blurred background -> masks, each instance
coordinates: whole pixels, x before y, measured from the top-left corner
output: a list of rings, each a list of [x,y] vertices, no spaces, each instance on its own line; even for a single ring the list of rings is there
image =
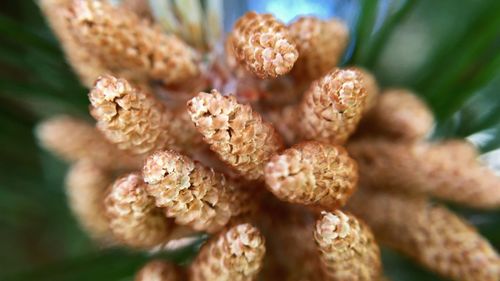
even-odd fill
[[[88,118],[86,90],[81,86],[66,63],[56,40],[47,27],[34,0],[0,1],[0,280],[131,280],[134,272],[148,259],[147,255],[116,249],[98,249],[79,228],[67,207],[63,186],[66,165],[38,147],[33,134],[34,127],[41,119],[60,113],[67,113]],[[299,0],[249,0],[245,1],[225,1],[225,25],[228,30],[236,18],[247,10],[275,13],[282,21],[289,21],[299,14],[313,14],[323,18],[335,16],[344,19],[350,26],[352,38],[343,63],[360,65],[372,70],[383,87],[406,87],[412,89],[427,102],[434,112],[437,122],[432,138],[467,138],[479,147],[485,160],[500,172],[500,71],[500,1],[496,0],[348,0],[313,1]],[[385,272],[394,280],[441,280],[394,252],[384,249],[383,254]],[[500,250],[500,212],[480,212],[449,206],[470,220],[496,248]],[[180,263],[187,261],[200,243],[192,247],[163,255]]]

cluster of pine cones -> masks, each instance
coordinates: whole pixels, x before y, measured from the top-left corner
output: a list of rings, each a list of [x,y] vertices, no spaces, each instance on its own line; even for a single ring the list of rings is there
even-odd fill
[[[177,11],[164,11],[176,25],[188,28],[168,29],[157,20],[145,1],[123,1],[118,5],[102,0],[40,0],[40,5],[64,49],[68,60],[85,85],[89,87],[90,112],[96,121],[95,125],[74,117],[58,116],[41,123],[36,131],[43,147],[72,163],[66,182],[69,205],[85,230],[99,243],[109,246],[121,245],[144,251],[157,252],[178,247],[200,232],[212,234],[193,261],[184,269],[163,260],[153,260],[137,273],[136,280],[228,280],[384,280],[378,242],[394,248],[436,273],[455,280],[500,280],[500,259],[494,248],[466,221],[428,198],[450,201],[478,209],[491,209],[500,207],[500,178],[479,162],[477,150],[464,140],[425,141],[433,127],[433,117],[427,106],[407,89],[379,90],[375,78],[367,71],[356,67],[336,68],[349,40],[348,27],[338,19],[322,20],[305,15],[286,26],[272,15],[249,12],[241,17],[224,40],[212,37],[220,33],[220,25],[202,7],[191,12],[202,21],[193,26],[188,14]],[[213,7],[220,7],[222,1],[206,1]]]

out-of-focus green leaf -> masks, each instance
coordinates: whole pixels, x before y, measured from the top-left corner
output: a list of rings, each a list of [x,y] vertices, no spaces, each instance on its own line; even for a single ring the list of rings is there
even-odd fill
[[[423,269],[412,261],[396,252],[387,248],[382,247],[382,260],[384,268],[384,274],[389,277],[390,280],[401,281],[420,281],[424,280],[429,281],[438,281],[442,280],[438,276]]]
[[[16,226],[20,224],[29,223],[23,219],[36,217],[36,212],[39,212],[41,207],[28,198],[20,194],[5,188],[0,188],[0,225],[4,224],[8,225],[12,227]]]
[[[133,276],[134,272],[148,259],[145,255],[135,254],[118,251],[106,251],[91,254],[86,256],[65,260],[59,263],[44,266],[40,269],[36,269],[30,272],[21,273],[3,278],[4,281],[22,281],[26,280],[53,281],[64,281],[93,280],[97,281],[102,280],[116,281]]]
[[[465,95],[470,98],[466,102],[462,102],[461,108],[454,115],[443,122],[439,122],[435,132],[435,138],[464,137],[469,137],[484,153],[500,147],[500,95],[498,95],[498,90],[500,86],[500,71],[497,59],[490,65],[496,67],[486,67],[464,87]],[[458,99],[463,98],[458,91]],[[450,104],[455,104],[451,100]]]
[[[426,57],[422,58],[422,63],[415,70],[413,81],[409,81],[419,92],[424,93],[429,90],[436,81],[449,74],[443,72],[454,71],[453,67],[458,63],[457,59],[463,51],[478,43],[469,40],[476,36],[482,36],[481,25],[489,23],[487,22],[493,18],[482,18],[487,15],[489,10],[491,15],[491,6],[496,5],[494,0],[469,1],[465,1],[460,5],[456,5],[456,1],[445,1],[439,3],[434,7],[433,3],[428,1],[421,11],[430,15],[431,17],[425,28],[432,27],[435,29],[428,30],[429,37],[425,38],[423,43],[431,45],[432,49],[428,50]],[[455,16],[458,20],[452,20],[441,12],[445,9]],[[437,13],[443,17],[436,17]],[[480,27],[481,33],[476,29]]]
[[[28,27],[0,14],[0,33],[3,38],[14,40],[16,42],[34,47],[47,53],[56,56],[60,54],[58,47],[51,41],[41,36]]]
[[[370,37],[373,30],[373,26],[375,22],[377,15],[377,6],[380,4],[378,0],[361,0],[360,12],[355,30],[355,36],[354,40],[356,40],[354,52],[349,60],[351,62],[359,62],[362,55],[362,53],[366,52],[366,47]]]
[[[495,0],[467,0],[461,1],[459,6],[455,0],[444,0],[438,1],[422,0],[417,1],[409,13],[399,23],[385,42],[385,46],[381,49],[373,68],[382,85],[391,86],[402,86],[413,89],[419,94],[425,91],[427,83],[425,80],[430,79],[431,73],[437,68],[446,67],[445,57],[468,44],[469,42],[463,41],[463,37],[467,32],[470,26],[486,8],[492,5]]]
[[[427,97],[429,102],[433,107],[436,115],[439,120],[445,118],[455,111],[461,104],[465,100],[474,93],[474,89],[490,80],[493,75],[496,75],[500,62],[498,54],[489,66],[482,66],[481,73],[472,78],[470,73],[467,73],[478,59],[483,54],[485,49],[490,46],[494,39],[500,36],[500,32],[498,28],[500,25],[500,18],[496,11],[500,9],[500,2],[497,1],[497,7],[489,7],[487,11],[481,14],[478,19],[471,27],[464,37],[461,46],[457,47],[455,51],[447,54],[448,60],[440,66],[438,65],[433,69],[429,71],[431,79],[426,83],[425,88],[422,92]],[[472,82],[465,82],[468,80],[472,80]]]
[[[50,89],[48,89],[42,85],[36,85],[19,82],[5,79],[0,79],[0,92],[4,95],[10,94],[15,95],[19,95],[25,98],[33,98],[41,96],[44,96],[52,99],[56,99],[60,98],[56,93]]]
[[[490,130],[496,127],[500,122],[500,116],[498,113],[500,110],[500,95],[497,94],[497,90],[500,85],[500,73],[483,84],[481,83],[477,84],[480,89],[475,89],[476,82],[472,81],[469,88],[465,88],[466,96],[470,98],[467,102],[462,102],[461,108],[452,116],[442,121],[438,122],[437,127],[434,133],[434,138],[467,137],[471,135]],[[464,97],[457,92],[457,100]],[[451,100],[449,104],[455,104]],[[476,77],[480,80],[482,77]]]
[[[73,97],[70,95],[64,96],[59,92],[46,86],[47,85],[22,82],[18,81],[2,79],[0,77],[0,96],[5,96],[10,97],[15,100],[19,100],[22,103],[24,98],[26,103],[30,101],[28,100],[42,101],[44,100],[51,103],[55,106],[59,105],[61,108],[65,108],[67,112],[78,113],[86,112],[87,110],[88,102],[85,95],[78,92],[74,93]]]
[[[373,36],[367,43],[366,52],[363,57],[358,60],[360,64],[369,68],[372,68],[377,59],[380,52],[384,47],[389,37],[395,28],[399,23],[412,9],[416,1],[414,0],[405,0],[402,4],[397,7],[391,6],[390,13],[388,17],[384,21],[381,27]]]
[[[90,250],[88,239],[80,230],[67,207],[62,182],[64,175],[64,170],[56,169],[54,165],[50,165],[50,171],[58,176],[57,182],[50,182],[43,172],[49,162],[45,161],[43,166],[40,160],[40,152],[36,145],[32,132],[34,120],[15,104],[7,104],[4,100],[0,105],[0,127],[3,131],[0,135],[0,187],[1,191],[0,208],[0,227],[5,227],[0,236],[0,249],[17,248],[18,253],[8,258],[1,255],[2,267],[0,274],[6,274],[21,268],[25,269],[37,264],[54,260]]]
[[[460,103],[461,108],[459,114],[461,118],[460,126],[457,131],[457,135],[462,136],[467,136],[473,133],[493,127],[500,123],[500,95],[497,93],[500,86],[500,52],[494,60],[474,77],[465,85],[461,92],[457,91],[457,96],[458,102],[451,102],[450,106]],[[467,98],[471,98],[467,101],[462,101]]]
[[[4,281],[22,281],[26,280],[49,281],[65,281],[69,280],[76,281],[96,280],[94,281],[104,280],[108,281],[131,280],[133,276],[141,266],[151,259],[161,259],[171,261],[178,264],[182,264],[191,259],[195,253],[206,239],[206,236],[200,236],[196,242],[189,246],[175,251],[165,252],[159,252],[151,255],[144,253],[132,252],[121,250],[109,250],[101,251],[84,256],[65,260],[59,263],[44,266],[29,272],[25,272],[9,276],[1,280]]]

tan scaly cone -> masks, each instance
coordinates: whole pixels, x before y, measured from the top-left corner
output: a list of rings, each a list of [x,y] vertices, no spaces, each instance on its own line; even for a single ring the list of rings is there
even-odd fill
[[[136,154],[143,155],[160,149],[171,148],[182,150],[190,150],[194,144],[202,142],[189,118],[178,115],[186,112],[175,113],[164,105],[150,93],[141,88],[135,87],[126,80],[107,75],[99,77],[89,95],[91,106],[91,114],[97,121],[97,127],[109,140],[117,145],[120,149],[129,151]]]
[[[177,224],[189,226],[196,230],[205,231],[213,233],[219,231],[232,220],[251,211],[250,194],[245,190],[240,189],[222,174],[205,167],[189,158],[174,151],[158,151],[146,159],[143,171],[144,178],[147,184],[147,192],[155,198],[156,205],[165,209],[166,216],[174,218]]]
[[[39,0],[38,2],[45,17],[54,33],[58,37],[63,49],[67,60],[80,79],[81,83],[87,87],[91,87],[93,83],[98,76],[109,72],[99,58],[95,56],[86,48],[77,42],[73,35],[71,30],[63,15],[67,12],[72,0]]]
[[[63,115],[59,115],[43,121],[37,126],[36,133],[38,139],[42,146],[66,161],[73,162],[82,159],[89,159],[100,166],[109,169],[137,169],[143,160],[139,157],[130,155],[128,153],[121,151],[112,144],[95,128],[85,121],[80,119]]]
[[[265,252],[264,238],[257,229],[249,224],[240,224],[222,232],[214,237],[203,246],[197,257],[192,263],[189,268],[190,281],[204,281],[208,280],[215,281],[249,281],[256,280],[258,272],[260,271]]]
[[[380,94],[380,88],[374,75],[367,70],[363,68],[354,66],[354,67],[347,68],[358,72],[361,76],[363,82],[363,86],[366,92],[365,104],[363,110],[363,114],[364,114],[363,118],[366,118],[366,113],[372,109],[376,104],[379,98]]]
[[[134,281],[180,281],[184,279],[178,268],[175,265],[165,261],[157,260],[153,260],[144,265],[136,275]]]
[[[471,145],[465,141],[456,140],[439,143],[405,143],[371,139],[366,139],[349,143],[348,150],[351,156],[357,161],[360,172],[360,185],[381,189],[409,193],[425,193],[441,199],[452,201],[471,207],[485,209],[492,209],[500,206],[500,178],[493,171],[476,160],[477,153]]]
[[[318,140],[336,143],[344,143],[353,132],[361,119],[365,105],[366,94],[361,74],[355,70],[349,70],[335,69],[318,80],[313,82],[311,86],[306,92],[296,114],[298,121],[297,128],[304,140]]]
[[[270,14],[258,14],[254,12],[248,12],[240,18],[235,24],[230,36],[229,42],[232,46],[236,59],[249,71],[261,78],[273,78],[288,73],[292,68],[298,57],[298,53],[285,25]]]
[[[474,281],[496,281],[500,275],[500,258],[491,245],[470,225],[463,219],[441,206],[433,204],[421,197],[411,197],[402,195],[364,190],[357,193],[349,203],[350,210],[365,221],[372,229],[378,241],[387,245],[411,257],[431,270],[453,280]]]
[[[250,181],[263,178],[264,166],[273,154],[277,152],[283,148],[283,143],[281,138],[272,126],[268,123],[263,121],[261,116],[257,113],[253,111],[250,105],[243,104],[239,104],[234,96],[222,96],[216,89],[209,93],[200,93],[188,102],[188,109],[192,120],[196,126],[197,130],[204,136],[204,139],[223,161],[234,168],[244,177]]]
[[[265,171],[265,179],[269,190],[281,200],[301,204],[319,207],[323,209],[334,210],[344,205],[356,187],[358,177],[357,164],[350,158],[345,149],[337,145],[332,145],[311,141],[298,144],[273,157],[266,166]]]
[[[302,16],[289,25],[288,29],[293,42],[296,44],[299,56],[291,72],[295,79],[309,81],[317,79],[332,70],[339,62],[349,41],[349,33],[348,28],[345,23],[337,19],[322,20],[311,16]]]
[[[431,132],[434,124],[433,114],[423,101],[410,91],[402,89],[385,90],[380,96],[372,109],[368,111],[360,125],[360,133],[366,135],[379,136],[399,141],[414,141],[423,139]]]
[[[150,249],[166,241],[168,238],[173,228],[173,224],[165,216],[163,211],[155,206],[154,198],[150,197],[146,191],[146,185],[141,176],[135,173],[131,173],[116,180],[111,187],[104,201],[106,213],[108,217],[110,228],[117,240],[131,247],[145,249]]]
[[[112,235],[110,231],[108,221],[104,211],[103,198],[104,198],[108,187],[112,182],[112,176],[90,160],[84,159],[72,165],[66,177],[66,194],[68,198],[68,203],[70,208],[80,224],[89,235],[94,239],[100,242],[107,243],[112,242]]]
[[[67,20],[76,39],[102,61],[109,70],[115,71],[129,78],[142,81],[153,80],[160,80],[167,84],[178,84],[199,76],[198,56],[189,46],[175,36],[166,34],[157,26],[152,25],[149,21],[142,20],[133,12],[125,8],[114,7],[106,1],[90,0],[73,0],[70,12],[67,16]]]
[[[321,218],[317,221],[314,235],[320,254],[321,260],[323,265],[324,281],[335,281],[348,280],[355,281],[364,281],[379,280],[381,273],[381,262],[380,251],[371,231],[365,224],[352,215],[344,213],[340,211],[334,211],[333,213],[323,212]]]

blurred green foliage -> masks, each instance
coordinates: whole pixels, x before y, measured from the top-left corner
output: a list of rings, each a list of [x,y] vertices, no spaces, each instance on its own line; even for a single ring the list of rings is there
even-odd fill
[[[0,270],[0,280],[129,280],[137,268],[148,258],[145,254],[133,253],[120,250],[100,250],[81,232],[66,206],[64,192],[62,187],[66,166],[39,148],[33,135],[34,126],[42,118],[59,113],[87,116],[86,90],[81,87],[65,61],[57,43],[45,24],[35,2],[27,1],[3,1],[0,5]],[[384,87],[404,86],[413,89],[425,99],[433,110],[438,120],[434,138],[465,137],[481,133],[484,140],[477,144],[485,153],[500,147],[500,29],[500,0],[443,0],[439,1],[425,0],[359,0],[360,10],[354,30],[355,50],[347,62],[367,67],[373,71]],[[386,273],[395,280],[441,280],[393,252],[384,249],[383,256]],[[451,206],[480,228],[479,229],[496,247],[500,249],[500,212],[480,212]],[[189,258],[197,248],[199,244],[181,252],[165,254],[165,258],[181,262]]]

